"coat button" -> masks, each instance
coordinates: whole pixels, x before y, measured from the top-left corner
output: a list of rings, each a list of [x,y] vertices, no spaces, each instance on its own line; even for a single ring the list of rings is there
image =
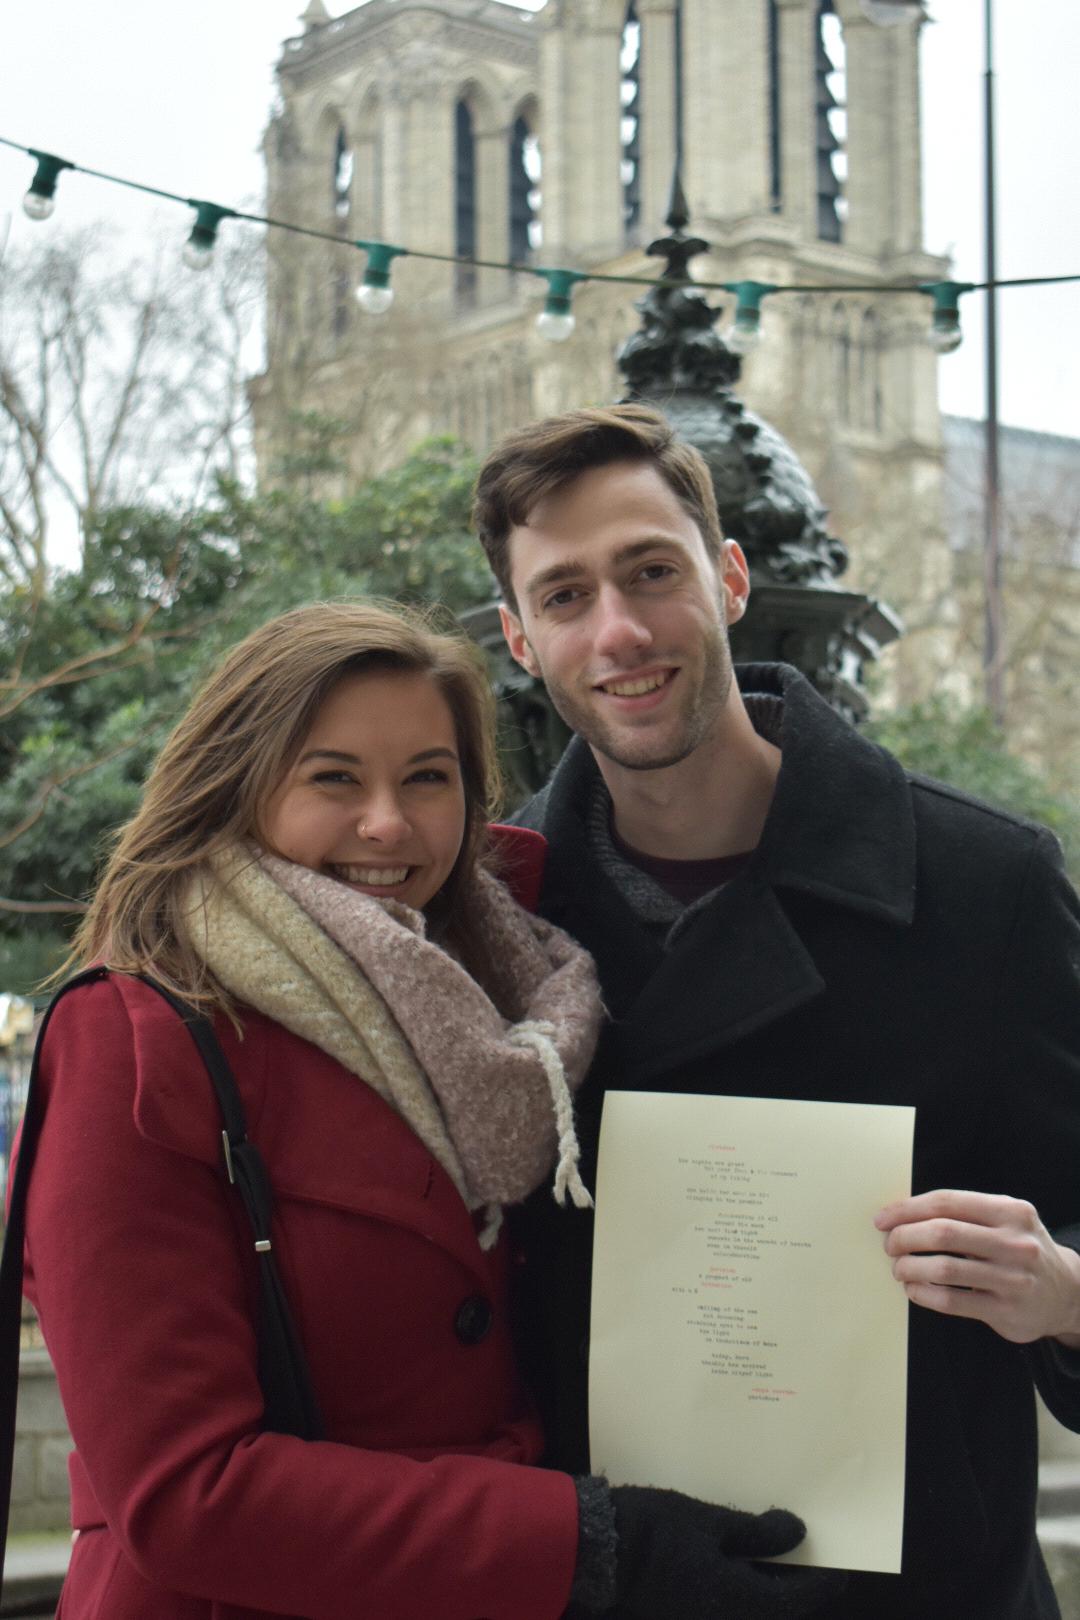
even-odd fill
[[[493,1320],[493,1311],[490,1303],[483,1295],[474,1295],[465,1299],[458,1308],[454,1320],[454,1331],[459,1341],[464,1345],[469,1346],[477,1344],[485,1338],[490,1330]]]

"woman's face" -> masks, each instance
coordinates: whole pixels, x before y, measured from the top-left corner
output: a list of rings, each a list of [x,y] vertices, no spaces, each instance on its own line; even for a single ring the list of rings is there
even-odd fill
[[[452,870],[465,837],[466,807],[452,710],[430,677],[418,672],[376,672],[345,676],[332,690],[318,711],[295,761],[271,797],[261,827],[261,839],[273,852],[369,895],[394,898],[420,910],[437,894]]]

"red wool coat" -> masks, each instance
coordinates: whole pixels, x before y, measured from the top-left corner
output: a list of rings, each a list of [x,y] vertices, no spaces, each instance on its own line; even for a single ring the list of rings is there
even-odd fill
[[[243,1040],[222,1020],[219,1033],[276,1190],[275,1250],[330,1439],[316,1443],[261,1431],[253,1329],[256,1289],[252,1235],[223,1171],[219,1115],[195,1048],[166,1003],[139,982],[118,975],[70,993],[51,1022],[42,1062],[47,1108],[28,1204],[28,1293],[38,1308],[76,1446],[71,1465],[76,1545],[59,1612],[60,1620],[238,1620],[281,1615],[312,1620],[556,1620],[567,1604],[578,1542],[576,1495],[569,1476],[535,1468],[541,1434],[517,1379],[508,1335],[506,1240],[484,1255],[472,1219],[447,1175],[389,1106],[329,1056],[257,1013],[245,1013]],[[533,888],[543,844],[536,839],[518,876]]]

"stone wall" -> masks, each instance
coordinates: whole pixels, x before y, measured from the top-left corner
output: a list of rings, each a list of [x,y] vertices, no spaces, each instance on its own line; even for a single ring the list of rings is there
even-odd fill
[[[31,1349],[21,1352],[17,1432],[14,1456],[10,1524],[11,1534],[63,1529],[69,1525],[69,1492],[67,1462],[71,1442],[51,1363],[45,1349]]]

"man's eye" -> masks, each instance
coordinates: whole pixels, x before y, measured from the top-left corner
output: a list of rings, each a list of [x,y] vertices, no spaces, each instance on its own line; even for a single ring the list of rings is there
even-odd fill
[[[647,583],[661,581],[675,574],[675,569],[669,564],[657,562],[645,565],[640,571],[639,578]]]
[[[556,609],[567,606],[577,599],[581,593],[578,587],[563,587],[545,598],[542,604],[544,609]]]

